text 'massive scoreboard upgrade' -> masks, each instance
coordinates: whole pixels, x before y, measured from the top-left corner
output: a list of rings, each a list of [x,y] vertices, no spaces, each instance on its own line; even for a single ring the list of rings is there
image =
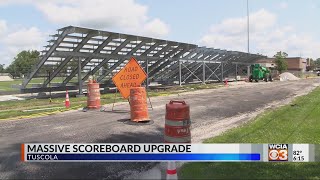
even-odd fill
[[[320,148],[320,145],[306,144],[128,144],[76,144],[70,143],[66,144],[58,143],[41,143],[37,144],[21,144],[21,160],[28,162],[116,162],[114,161],[123,162],[137,161],[144,162],[179,161],[194,162],[275,162],[279,161],[284,162],[309,162],[320,161],[317,157],[317,153]]]

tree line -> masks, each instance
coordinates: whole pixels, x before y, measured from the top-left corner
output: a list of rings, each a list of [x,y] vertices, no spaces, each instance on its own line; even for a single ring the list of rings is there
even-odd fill
[[[5,68],[4,65],[5,64],[0,64],[0,73],[9,73],[14,77],[21,77],[21,75],[25,75],[25,74],[29,73],[32,68],[38,61],[40,53],[38,51],[34,50],[30,50],[26,51],[22,51],[18,53],[12,62],[9,66]]]
[[[278,70],[280,74],[281,73],[286,70],[287,70],[288,65],[286,60],[285,62],[285,58],[289,57],[287,56],[289,55],[285,52],[280,51],[275,54],[277,55],[274,55],[276,67],[276,70]],[[318,58],[315,60],[311,58],[308,58],[305,60],[310,61],[310,65],[306,67],[307,72],[308,71],[316,69],[320,69],[320,58]]]
[[[6,69],[4,64],[0,64],[0,73],[9,73],[15,78],[22,77],[23,74],[24,76],[28,74],[32,71],[34,66],[39,62],[39,58],[40,54],[37,50],[25,50],[18,53],[12,62]],[[75,70],[78,66],[78,60],[73,59],[65,66],[64,66],[60,72],[60,75],[65,76],[67,76],[68,72]],[[55,68],[56,69],[59,64],[59,63],[55,64],[48,64],[43,66],[38,73],[39,74],[43,76],[47,76],[48,72],[52,72]],[[108,67],[108,63],[105,63],[102,67],[104,68],[104,72]]]

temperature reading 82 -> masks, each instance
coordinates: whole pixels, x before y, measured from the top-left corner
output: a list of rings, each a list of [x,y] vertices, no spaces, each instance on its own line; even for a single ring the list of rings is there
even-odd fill
[[[299,150],[297,151],[293,151],[293,155],[298,156],[303,153],[301,152],[303,151]]]

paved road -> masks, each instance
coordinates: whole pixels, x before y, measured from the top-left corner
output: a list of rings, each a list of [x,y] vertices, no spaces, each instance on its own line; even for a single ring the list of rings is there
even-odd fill
[[[161,97],[151,98],[155,110],[149,111],[151,117],[155,122],[151,125],[141,125],[137,126],[126,124],[129,115],[127,111],[130,107],[126,104],[118,104],[114,109],[123,110],[126,112],[101,112],[95,111],[81,112],[73,111],[50,116],[25,120],[20,120],[4,121],[0,122],[0,179],[12,178],[17,179],[26,179],[43,178],[60,179],[81,178],[86,179],[91,178],[107,179],[122,178],[138,171],[142,171],[153,167],[156,163],[23,163],[19,161],[20,149],[20,143],[38,143],[42,142],[55,143],[127,143],[132,142],[139,143],[159,143],[163,142],[163,135],[165,104],[171,99],[183,98],[191,105],[192,128],[195,129],[212,124],[225,118],[253,111],[264,106],[267,103],[285,99],[291,96],[295,95],[296,91],[311,87],[314,83],[319,81],[319,79],[299,80],[301,81],[287,82],[257,83],[246,85],[242,85],[212,90],[205,90],[189,93],[184,93],[179,96]],[[106,110],[111,110],[109,105]]]

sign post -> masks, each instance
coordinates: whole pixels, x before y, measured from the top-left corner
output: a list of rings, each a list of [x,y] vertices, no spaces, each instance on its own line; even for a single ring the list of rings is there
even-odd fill
[[[142,85],[140,84],[145,80],[147,76],[145,72],[141,67],[137,61],[134,57],[131,57],[131,58],[127,64],[112,78],[112,80],[120,92],[123,98],[126,99],[129,97],[130,93],[130,88],[134,87],[138,87]]]
[[[127,100],[130,95],[130,89],[134,87],[140,87],[143,81],[145,81],[147,77],[147,74],[139,64],[137,60],[133,57],[131,57],[129,61],[118,73],[113,76],[112,80],[116,86],[120,93],[123,98]],[[149,100],[150,104],[151,104],[150,98]]]

